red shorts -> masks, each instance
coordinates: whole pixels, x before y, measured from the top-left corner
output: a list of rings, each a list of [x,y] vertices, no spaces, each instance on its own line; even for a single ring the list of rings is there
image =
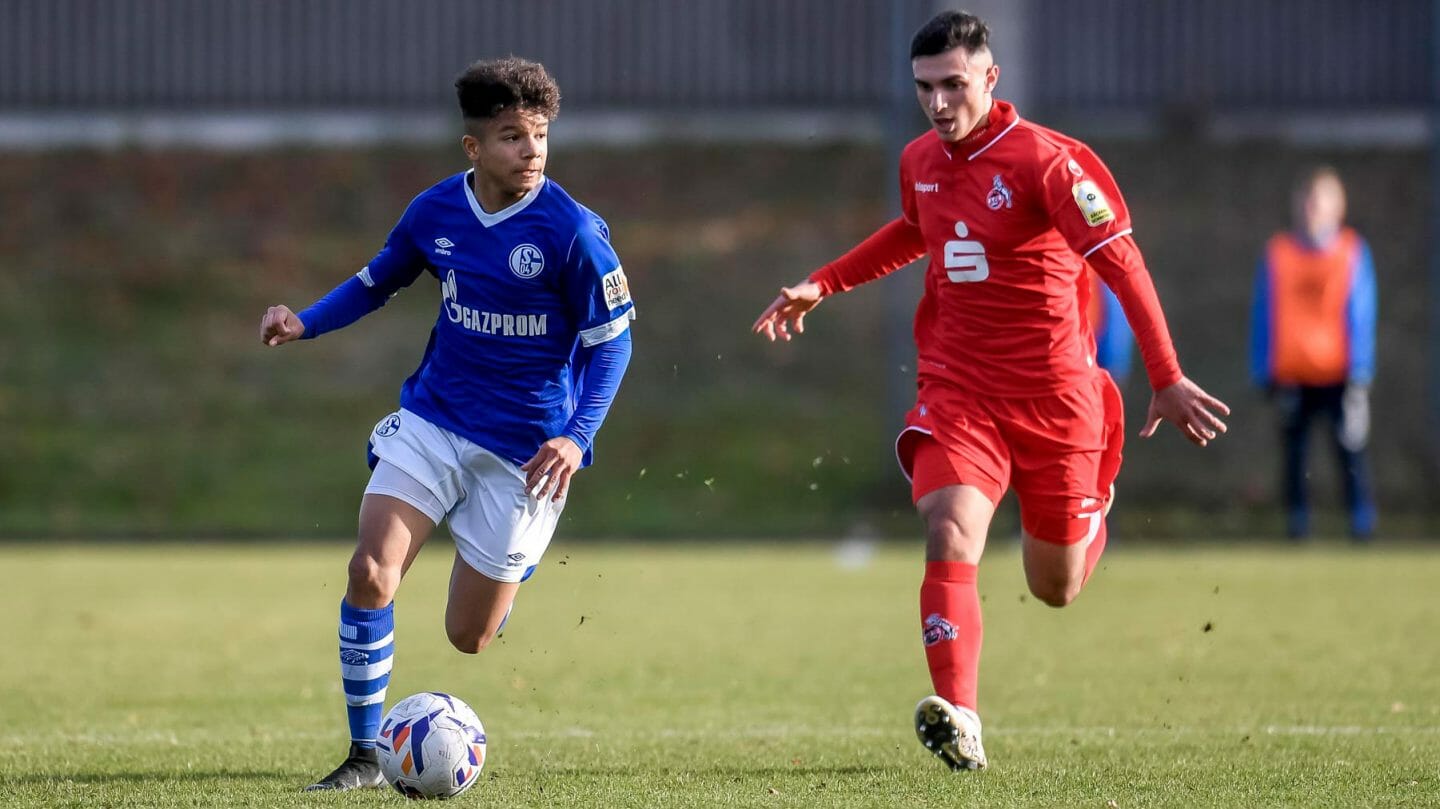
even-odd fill
[[[1094,382],[1054,394],[1030,398],[998,398],[967,393],[941,381],[922,380],[916,407],[910,411],[896,445],[897,457],[906,476],[911,480],[913,501],[948,485],[970,485],[980,489],[995,505],[1012,484],[1020,503],[1022,526],[1031,537],[1059,544],[1082,542],[1099,530],[1102,507],[1120,467],[1124,428],[1123,400],[1108,373],[1098,371]]]

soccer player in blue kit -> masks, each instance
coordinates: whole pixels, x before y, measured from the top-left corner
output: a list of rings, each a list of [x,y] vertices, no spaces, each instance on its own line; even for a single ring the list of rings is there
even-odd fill
[[[350,753],[341,765],[306,790],[343,790],[383,786],[375,745],[394,653],[393,595],[421,546],[443,518],[457,545],[444,624],[454,648],[471,655],[486,647],[505,622],[520,584],[534,571],[555,530],[573,474],[590,462],[592,442],[614,398],[630,357],[633,306],[624,274],[604,222],[545,176],[548,126],[559,110],[559,88],[539,63],[513,58],[473,63],[455,82],[464,119],[462,146],[473,168],[442,181],[414,198],[370,264],[298,315],[285,306],[271,306],[262,320],[261,340],[270,347],[342,328],[374,310],[427,271],[439,280],[440,310],[419,368],[403,383],[399,411],[380,420],[370,438],[372,474],[361,503],[357,546],[349,564],[347,591],[340,606],[339,655],[351,737]]]

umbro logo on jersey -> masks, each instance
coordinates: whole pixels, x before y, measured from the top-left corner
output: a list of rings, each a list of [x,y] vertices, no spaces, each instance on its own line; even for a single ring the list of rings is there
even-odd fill
[[[921,193],[935,193],[939,191],[939,182],[930,183],[916,182],[914,185],[914,191]]]
[[[451,255],[450,248],[454,247],[455,243],[444,237],[442,237],[434,240],[436,247],[435,252],[442,255]]]

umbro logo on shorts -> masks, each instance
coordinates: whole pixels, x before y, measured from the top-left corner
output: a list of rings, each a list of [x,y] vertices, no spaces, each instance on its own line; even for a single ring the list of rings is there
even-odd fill
[[[525,558],[525,554],[517,552],[517,553],[508,554],[507,558],[516,563],[523,561]]]

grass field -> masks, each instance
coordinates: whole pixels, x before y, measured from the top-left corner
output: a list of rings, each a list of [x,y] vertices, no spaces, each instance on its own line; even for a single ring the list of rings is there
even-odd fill
[[[881,546],[871,559],[823,545],[557,545],[522,595],[504,638],[477,658],[462,657],[447,646],[440,619],[451,549],[441,540],[423,554],[397,599],[398,648],[390,701],[422,689],[450,690],[471,702],[488,726],[490,756],[483,780],[459,802],[477,806],[1064,806],[1069,807],[1440,806],[1440,650],[1436,594],[1440,549],[1223,548],[1189,551],[1113,549],[1089,589],[1073,607],[1056,612],[1026,597],[1014,549],[992,547],[982,579],[987,625],[981,704],[991,771],[952,776],[919,748],[909,726],[912,704],[928,691],[915,611],[919,567],[914,547]],[[1,546],[0,806],[398,806],[394,793],[301,796],[297,789],[334,764],[344,747],[343,712],[336,674],[334,628],[347,548],[337,545],[157,545]]]

